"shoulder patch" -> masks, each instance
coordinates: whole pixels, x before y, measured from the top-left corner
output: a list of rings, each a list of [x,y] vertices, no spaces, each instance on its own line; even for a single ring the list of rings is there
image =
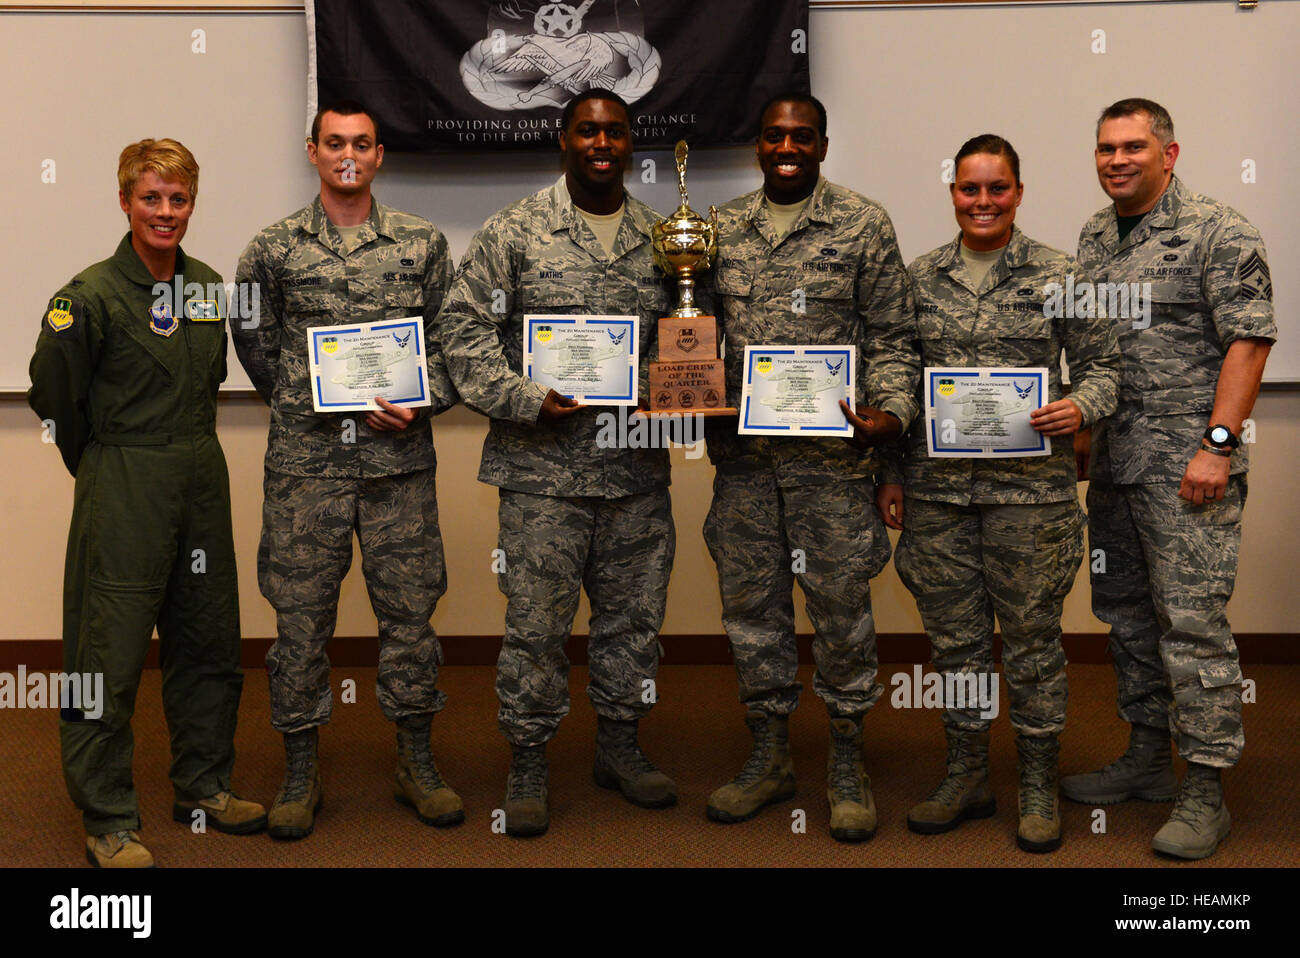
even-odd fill
[[[68,298],[62,297],[55,297],[46,316],[46,320],[51,329],[56,332],[60,332],[71,327],[75,320],[72,301]]]

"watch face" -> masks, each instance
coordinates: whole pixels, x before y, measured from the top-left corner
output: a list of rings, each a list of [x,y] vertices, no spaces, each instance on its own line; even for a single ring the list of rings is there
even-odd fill
[[[1217,427],[1211,430],[1211,441],[1216,444],[1223,444],[1227,443],[1230,437],[1229,431],[1224,427]]]

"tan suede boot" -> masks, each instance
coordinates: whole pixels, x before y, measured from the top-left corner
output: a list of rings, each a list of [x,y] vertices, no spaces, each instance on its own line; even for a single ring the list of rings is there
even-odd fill
[[[1152,844],[1156,852],[1184,859],[1197,860],[1210,857],[1229,832],[1231,821],[1224,799],[1219,768],[1189,762],[1176,804],[1166,824],[1157,832]]]
[[[549,826],[547,776],[548,770],[544,744],[535,746],[512,746],[512,760],[508,777],[504,811],[506,833],[513,836],[524,837],[540,835],[546,832]]]
[[[175,800],[173,808],[173,820],[192,825],[195,810],[202,810],[206,824],[223,833],[240,835],[258,833],[267,826],[267,814],[265,808],[257,803],[240,799],[228,790],[224,790],[199,801]]]
[[[462,823],[465,817],[461,800],[442,778],[432,757],[429,738],[432,716],[427,714],[402,718],[397,724],[397,764],[394,794],[398,801],[414,808],[420,822],[437,827],[447,827]]]
[[[751,818],[765,806],[789,799],[797,793],[788,743],[788,715],[773,715],[755,709],[747,712],[745,721],[753,736],[753,747],[749,758],[738,775],[729,783],[714,791],[709,798],[706,811],[709,819],[723,823],[737,823]]]
[[[964,820],[986,818],[995,814],[996,804],[988,783],[989,733],[945,728],[947,743],[947,774],[936,790],[924,801],[913,807],[907,815],[908,830],[921,834],[937,834],[956,829]]]
[[[840,842],[860,842],[868,840],[875,834],[877,826],[877,814],[870,788],[870,780],[865,774],[862,753],[862,717],[832,718],[830,725],[830,745],[827,764],[827,795],[830,806],[830,835]]]
[[[1018,734],[1016,739],[1020,771],[1018,847],[1027,852],[1042,853],[1054,851],[1061,846],[1061,822],[1057,792],[1058,776],[1059,743],[1056,736],[1032,737]]]
[[[86,835],[86,856],[92,867],[107,868],[155,868],[154,859],[148,850],[140,841],[138,833],[126,829],[100,835]]]
[[[323,795],[317,757],[318,731],[316,727],[304,731],[284,734],[287,761],[285,777],[282,786],[268,815],[268,832],[273,839],[292,840],[308,837],[314,829],[314,816],[323,804]]]
[[[617,721],[598,716],[597,744],[593,774],[596,784],[605,788],[619,790],[629,803],[646,808],[662,808],[674,805],[678,801],[675,783],[652,764],[642,751],[637,740],[638,723],[634,721]]]

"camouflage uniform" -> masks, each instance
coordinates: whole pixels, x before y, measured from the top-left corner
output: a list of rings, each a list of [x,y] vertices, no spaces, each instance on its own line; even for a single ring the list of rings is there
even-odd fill
[[[1016,730],[1030,736],[1057,735],[1065,725],[1067,686],[1059,618],[1083,554],[1083,517],[1077,502],[1075,467],[1071,437],[1055,437],[1049,456],[990,459],[928,457],[924,417],[919,417],[909,434],[883,453],[882,481],[905,485],[904,529],[895,556],[896,570],[915,598],[931,642],[933,663],[940,673],[993,673],[992,644],[995,612],[1003,635],[1004,675],[1010,694],[1010,719]],[[924,366],[1048,367],[1047,403],[1062,397],[1060,362],[1062,348],[1069,356],[1073,399],[1087,427],[1113,410],[1117,392],[1119,358],[1112,322],[1104,318],[1048,318],[1045,314],[1045,286],[1083,279],[1072,257],[1030,239],[1017,229],[982,285],[976,288],[960,252],[961,237],[919,258],[908,268],[917,291],[919,332]],[[976,704],[950,705],[943,718],[948,728],[986,733],[992,723]]]
[[[500,543],[506,566],[498,585],[509,601],[497,678],[500,726],[512,745],[535,746],[549,741],[568,709],[566,643],[583,586],[592,607],[588,648],[592,675],[588,693],[599,716],[622,721],[637,720],[648,712],[642,683],[656,675],[658,643],[675,543],[668,491],[669,469],[667,450],[598,448],[598,407],[581,410],[554,424],[537,422],[547,390],[522,374],[524,314],[638,314],[640,318],[640,381],[643,400],[657,321],[668,309],[667,282],[653,264],[649,235],[657,214],[629,195],[611,257],[575,208],[563,180],[510,206],[489,219],[468,249],[440,317],[448,368],[467,406],[491,418],[478,479],[500,488]]]
[[[1096,281],[1152,283],[1150,328],[1136,329],[1129,318],[1117,321],[1122,358],[1118,409],[1094,434],[1088,504],[1091,549],[1105,551],[1105,571],[1092,572],[1093,611],[1111,626],[1110,647],[1117,675],[1119,715],[1131,723],[1173,729],[1180,755],[1203,766],[1232,767],[1243,746],[1238,653],[1224,611],[1235,581],[1248,462],[1244,445],[1233,453],[1226,496],[1198,507],[1178,497],[1179,484],[1209,422],[1224,354],[1232,342],[1243,337],[1275,341],[1271,283],[1263,243],[1257,231],[1236,211],[1188,189],[1174,176],[1156,206],[1121,243],[1113,204],[1093,215],[1080,234],[1079,260]]]
[[[738,436],[735,421],[711,419],[705,424],[709,452],[716,469],[713,502],[703,531],[718,570],[724,622],[737,668],[741,699],[748,707],[775,714],[790,714],[799,697],[792,589],[797,575],[814,629],[815,688],[834,717],[864,714],[881,695],[868,581],[889,561],[890,543],[874,507],[873,455],[837,438],[793,438]],[[891,222],[883,207],[821,177],[807,205],[784,238],[776,234],[761,189],[733,201],[720,211],[720,258],[711,280],[721,306],[720,331],[725,336],[728,404],[739,406],[744,347],[749,344],[854,344],[858,350],[857,399],[896,414],[906,427],[915,414],[919,368],[913,336],[913,298]],[[801,291],[803,312],[795,309]]]
[[[447,586],[434,487],[435,458],[429,418],[457,402],[444,366],[434,321],[453,272],[444,236],[426,220],[373,203],[350,254],[317,197],[312,205],[260,232],[243,253],[237,271],[238,282],[260,284],[260,316],[251,329],[232,318],[231,329],[238,357],[271,411],[258,568],[260,589],[277,611],[277,639],[267,656],[273,727],[282,732],[299,732],[327,723],[332,709],[326,646],[334,631],[340,585],[351,563],[353,529],[359,536],[367,587],[379,625],[380,657],[376,691],[383,715],[391,720],[439,711],[446,697],[435,686],[442,652],[428,618]],[[307,329],[319,326],[407,317],[423,313],[432,407],[417,408],[415,420],[401,432],[373,432],[360,413],[316,413],[313,408],[306,350]]]

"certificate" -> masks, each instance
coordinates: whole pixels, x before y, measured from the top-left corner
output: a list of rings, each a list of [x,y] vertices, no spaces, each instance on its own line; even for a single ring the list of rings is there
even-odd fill
[[[639,317],[634,315],[524,315],[524,374],[538,383],[563,395],[588,404],[634,406],[638,405],[638,369]]]
[[[313,408],[317,411],[339,412],[373,410],[379,408],[374,398],[381,397],[395,405],[418,407],[430,405],[422,317],[416,317],[362,324],[315,327],[307,329],[307,349],[313,397]]]
[[[845,399],[852,408],[854,401],[856,354],[854,345],[846,346],[746,346],[743,361],[743,380],[738,433],[743,434],[798,436],[829,436],[852,437],[853,430],[838,403]]]
[[[996,458],[1047,455],[1051,452],[1051,439],[1033,430],[1028,415],[1043,404],[1049,375],[1046,368],[997,368],[985,367],[947,368],[925,367],[924,378],[927,447],[930,457]]]

